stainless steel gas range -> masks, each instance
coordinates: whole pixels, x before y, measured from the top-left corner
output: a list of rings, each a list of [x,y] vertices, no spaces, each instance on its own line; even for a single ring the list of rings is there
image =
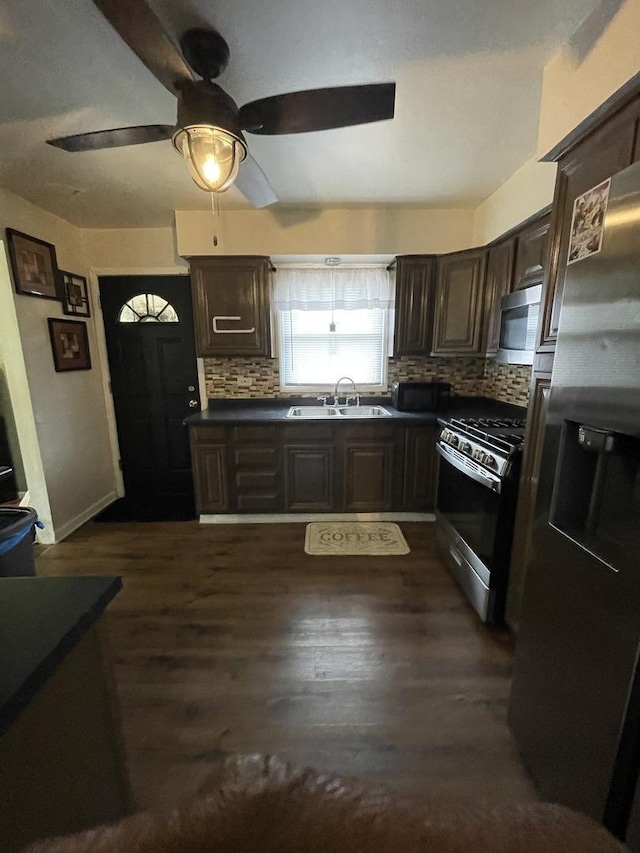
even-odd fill
[[[437,505],[437,535],[444,557],[454,576],[483,621],[496,626],[503,622],[524,432],[524,421],[517,419],[484,419],[454,418],[440,421],[442,428],[436,448],[440,456]]]

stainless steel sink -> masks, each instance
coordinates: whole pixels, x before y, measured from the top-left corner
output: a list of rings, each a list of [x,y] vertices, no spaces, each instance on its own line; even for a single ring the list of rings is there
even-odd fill
[[[287,413],[287,417],[297,419],[301,418],[312,419],[340,418],[344,417],[348,418],[369,419],[383,417],[391,417],[390,413],[382,407],[377,405],[365,405],[363,406],[338,407],[332,406],[299,406],[291,407]]]
[[[318,419],[329,418],[338,416],[338,411],[335,407],[313,406],[298,406],[296,407],[291,407],[286,416],[290,418],[299,418]]]
[[[356,418],[362,418],[366,419],[384,417],[391,417],[390,413],[382,407],[377,405],[363,405],[365,406],[343,407],[339,407],[338,412],[341,417]]]

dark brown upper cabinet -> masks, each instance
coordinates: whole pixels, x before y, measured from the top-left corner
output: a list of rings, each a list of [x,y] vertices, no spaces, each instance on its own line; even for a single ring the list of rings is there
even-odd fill
[[[486,324],[487,332],[486,356],[495,356],[498,348],[500,329],[500,300],[511,291],[513,282],[516,237],[513,237],[491,247],[488,251],[487,256],[486,287],[485,293],[486,307],[485,311],[487,320]]]
[[[198,356],[271,356],[269,293],[270,260],[266,257],[233,256],[229,257],[190,257],[196,347]]]
[[[434,332],[432,354],[437,355],[471,355],[484,353],[484,347],[482,322],[483,318],[486,250],[482,248],[438,257],[437,270]]]
[[[396,258],[395,275],[396,286],[394,350],[395,356],[430,355],[432,345],[435,277],[436,260],[434,256],[404,256]]]
[[[633,163],[640,155],[637,143],[640,98],[637,98],[594,130],[559,159],[559,164],[554,198],[549,259],[549,270],[544,286],[541,324],[539,330],[538,352],[554,351],[558,330],[574,201],[580,195]]]
[[[518,235],[515,264],[515,272],[512,289],[517,290],[542,283],[546,264],[547,245],[550,223],[550,213],[525,228]]]

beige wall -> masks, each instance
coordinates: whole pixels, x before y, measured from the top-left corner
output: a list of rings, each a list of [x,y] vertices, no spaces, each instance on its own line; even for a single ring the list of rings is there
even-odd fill
[[[218,233],[218,247],[213,246],[213,219],[211,213],[199,211],[176,211],[177,247],[180,256],[219,254],[296,255],[386,255],[424,253],[443,253],[471,247],[474,211],[465,209],[437,210],[418,208],[344,208],[340,207],[317,209],[284,207],[271,210],[225,210],[215,222]]]
[[[609,97],[640,71],[640,0],[627,0],[596,43],[584,58],[580,59],[569,45],[546,66],[544,73],[537,149],[539,156],[543,156]]]
[[[113,498],[115,485],[114,475],[106,425],[105,407],[100,368],[97,359],[94,319],[87,321],[93,370],[56,374],[53,364],[47,318],[64,316],[59,302],[16,294],[5,269],[4,277],[1,270],[3,348],[10,351],[3,357],[19,432],[23,459],[32,503],[48,524],[42,541],[58,540]],[[59,268],[86,275],[80,231],[63,220],[44,211],[8,192],[0,189],[0,228],[11,227],[55,244]]]
[[[30,494],[30,501],[47,527],[41,537],[43,541],[52,541],[53,535],[50,507],[45,478],[44,469],[31,399],[22,344],[13,293],[13,288],[4,241],[0,241],[0,356],[16,427],[20,452]]]
[[[138,229],[87,229],[82,231],[83,248],[87,266],[91,269],[102,271],[109,269],[129,270],[138,269],[142,271],[161,268],[186,267],[186,262],[177,255],[175,247],[175,230],[171,228],[142,228]]]
[[[552,202],[556,168],[555,164],[536,162],[555,146],[607,99],[640,71],[640,0],[627,0],[586,55],[579,59],[575,47],[567,45],[547,64],[543,76],[537,151],[538,155],[526,163],[474,211],[473,243],[477,245],[493,240]]]
[[[475,211],[473,233],[473,245],[483,245],[493,240],[552,203],[556,171],[556,163],[541,163],[533,159],[526,163],[518,170]]]

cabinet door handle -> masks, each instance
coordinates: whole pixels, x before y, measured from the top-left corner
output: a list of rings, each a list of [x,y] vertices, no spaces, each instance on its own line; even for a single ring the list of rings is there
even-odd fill
[[[218,321],[239,321],[243,318],[239,316],[225,316],[219,315],[213,317],[212,322],[213,330],[214,334],[251,334],[255,332],[255,327],[247,329],[218,329]]]

